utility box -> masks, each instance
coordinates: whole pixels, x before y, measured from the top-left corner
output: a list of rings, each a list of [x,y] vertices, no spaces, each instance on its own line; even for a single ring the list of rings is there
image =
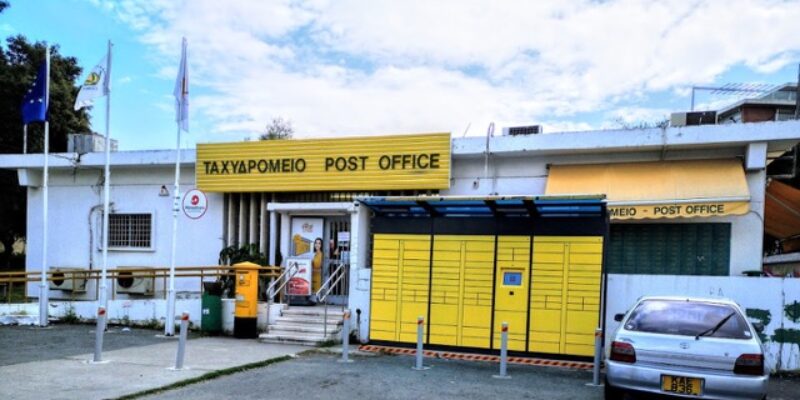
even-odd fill
[[[222,309],[221,298],[222,290],[221,285],[216,282],[203,282],[203,291],[201,301],[201,330],[206,333],[217,334],[222,331]]]
[[[236,286],[234,326],[234,337],[239,338],[258,338],[257,323],[258,289],[258,273],[260,269],[259,265],[247,262],[232,265],[235,271]]]

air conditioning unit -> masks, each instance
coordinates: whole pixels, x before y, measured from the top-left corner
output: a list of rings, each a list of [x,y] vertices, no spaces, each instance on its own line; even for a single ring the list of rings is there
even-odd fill
[[[529,126],[522,126],[508,127],[504,127],[502,133],[505,136],[517,136],[524,135],[539,134],[543,133],[542,125],[531,125]]]
[[[86,270],[81,268],[75,268],[57,267],[52,269],[51,270],[52,278],[49,282],[49,288],[52,290],[57,290],[77,292],[86,292],[87,276]]]
[[[693,111],[689,112],[682,112],[672,113],[670,119],[670,126],[673,127],[687,126],[708,125],[712,125],[717,124],[717,115],[716,111]]]
[[[116,288],[116,293],[121,293],[145,295],[154,295],[154,276],[142,272],[124,271],[119,271],[115,284]]]

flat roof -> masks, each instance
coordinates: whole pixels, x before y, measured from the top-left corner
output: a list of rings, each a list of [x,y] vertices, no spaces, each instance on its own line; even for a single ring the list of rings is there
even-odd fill
[[[709,125],[625,130],[605,130],[536,134],[520,136],[494,136],[487,142],[485,137],[452,138],[452,158],[483,157],[488,152],[495,156],[525,156],[571,154],[594,154],[662,150],[721,148],[743,147],[750,143],[764,142],[768,143],[768,151],[785,151],[800,142],[800,121],[783,121],[746,124]],[[174,165],[177,150],[138,150],[111,152],[111,165],[118,167],[140,167]],[[105,157],[103,151],[79,155],[75,153],[50,154],[51,168],[73,168],[77,165],[91,167],[104,165]],[[0,169],[28,169],[43,168],[43,154],[2,154],[0,158]],[[190,166],[196,162],[195,149],[183,149],[181,153],[182,166]]]

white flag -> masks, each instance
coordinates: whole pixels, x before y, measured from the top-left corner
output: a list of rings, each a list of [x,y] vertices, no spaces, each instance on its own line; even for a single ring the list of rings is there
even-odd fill
[[[92,105],[95,98],[108,95],[110,88],[110,78],[108,72],[108,55],[106,55],[92,70],[86,79],[77,96],[74,108],[77,111],[84,107]]]
[[[181,129],[189,133],[189,122],[188,118],[189,110],[189,85],[188,78],[187,55],[187,42],[186,38],[183,38],[181,60],[174,90],[174,94],[176,101],[176,121]]]

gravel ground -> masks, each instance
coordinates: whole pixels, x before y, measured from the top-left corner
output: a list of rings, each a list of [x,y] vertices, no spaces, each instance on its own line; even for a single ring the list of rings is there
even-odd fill
[[[318,353],[305,355],[292,360],[188,386],[145,398],[162,400],[175,399],[211,400],[228,399],[326,399],[447,399],[462,400],[495,398],[502,399],[573,399],[590,400],[603,398],[602,389],[585,385],[592,380],[591,372],[557,368],[510,365],[508,370],[513,379],[503,380],[491,378],[497,371],[497,364],[436,359],[425,361],[433,366],[430,370],[420,372],[410,369],[415,359],[407,356],[391,356],[355,357],[355,362],[347,364],[338,363],[339,356]],[[771,400],[800,399],[800,378],[773,378],[769,396]]]
[[[63,358],[82,354],[93,353],[95,340],[94,325],[83,325],[53,324],[46,328],[41,328],[29,326],[0,326],[0,366]],[[122,327],[110,326],[104,337],[104,350],[112,350],[161,343],[166,339],[155,337],[163,331],[159,331],[133,328],[124,332]]]

